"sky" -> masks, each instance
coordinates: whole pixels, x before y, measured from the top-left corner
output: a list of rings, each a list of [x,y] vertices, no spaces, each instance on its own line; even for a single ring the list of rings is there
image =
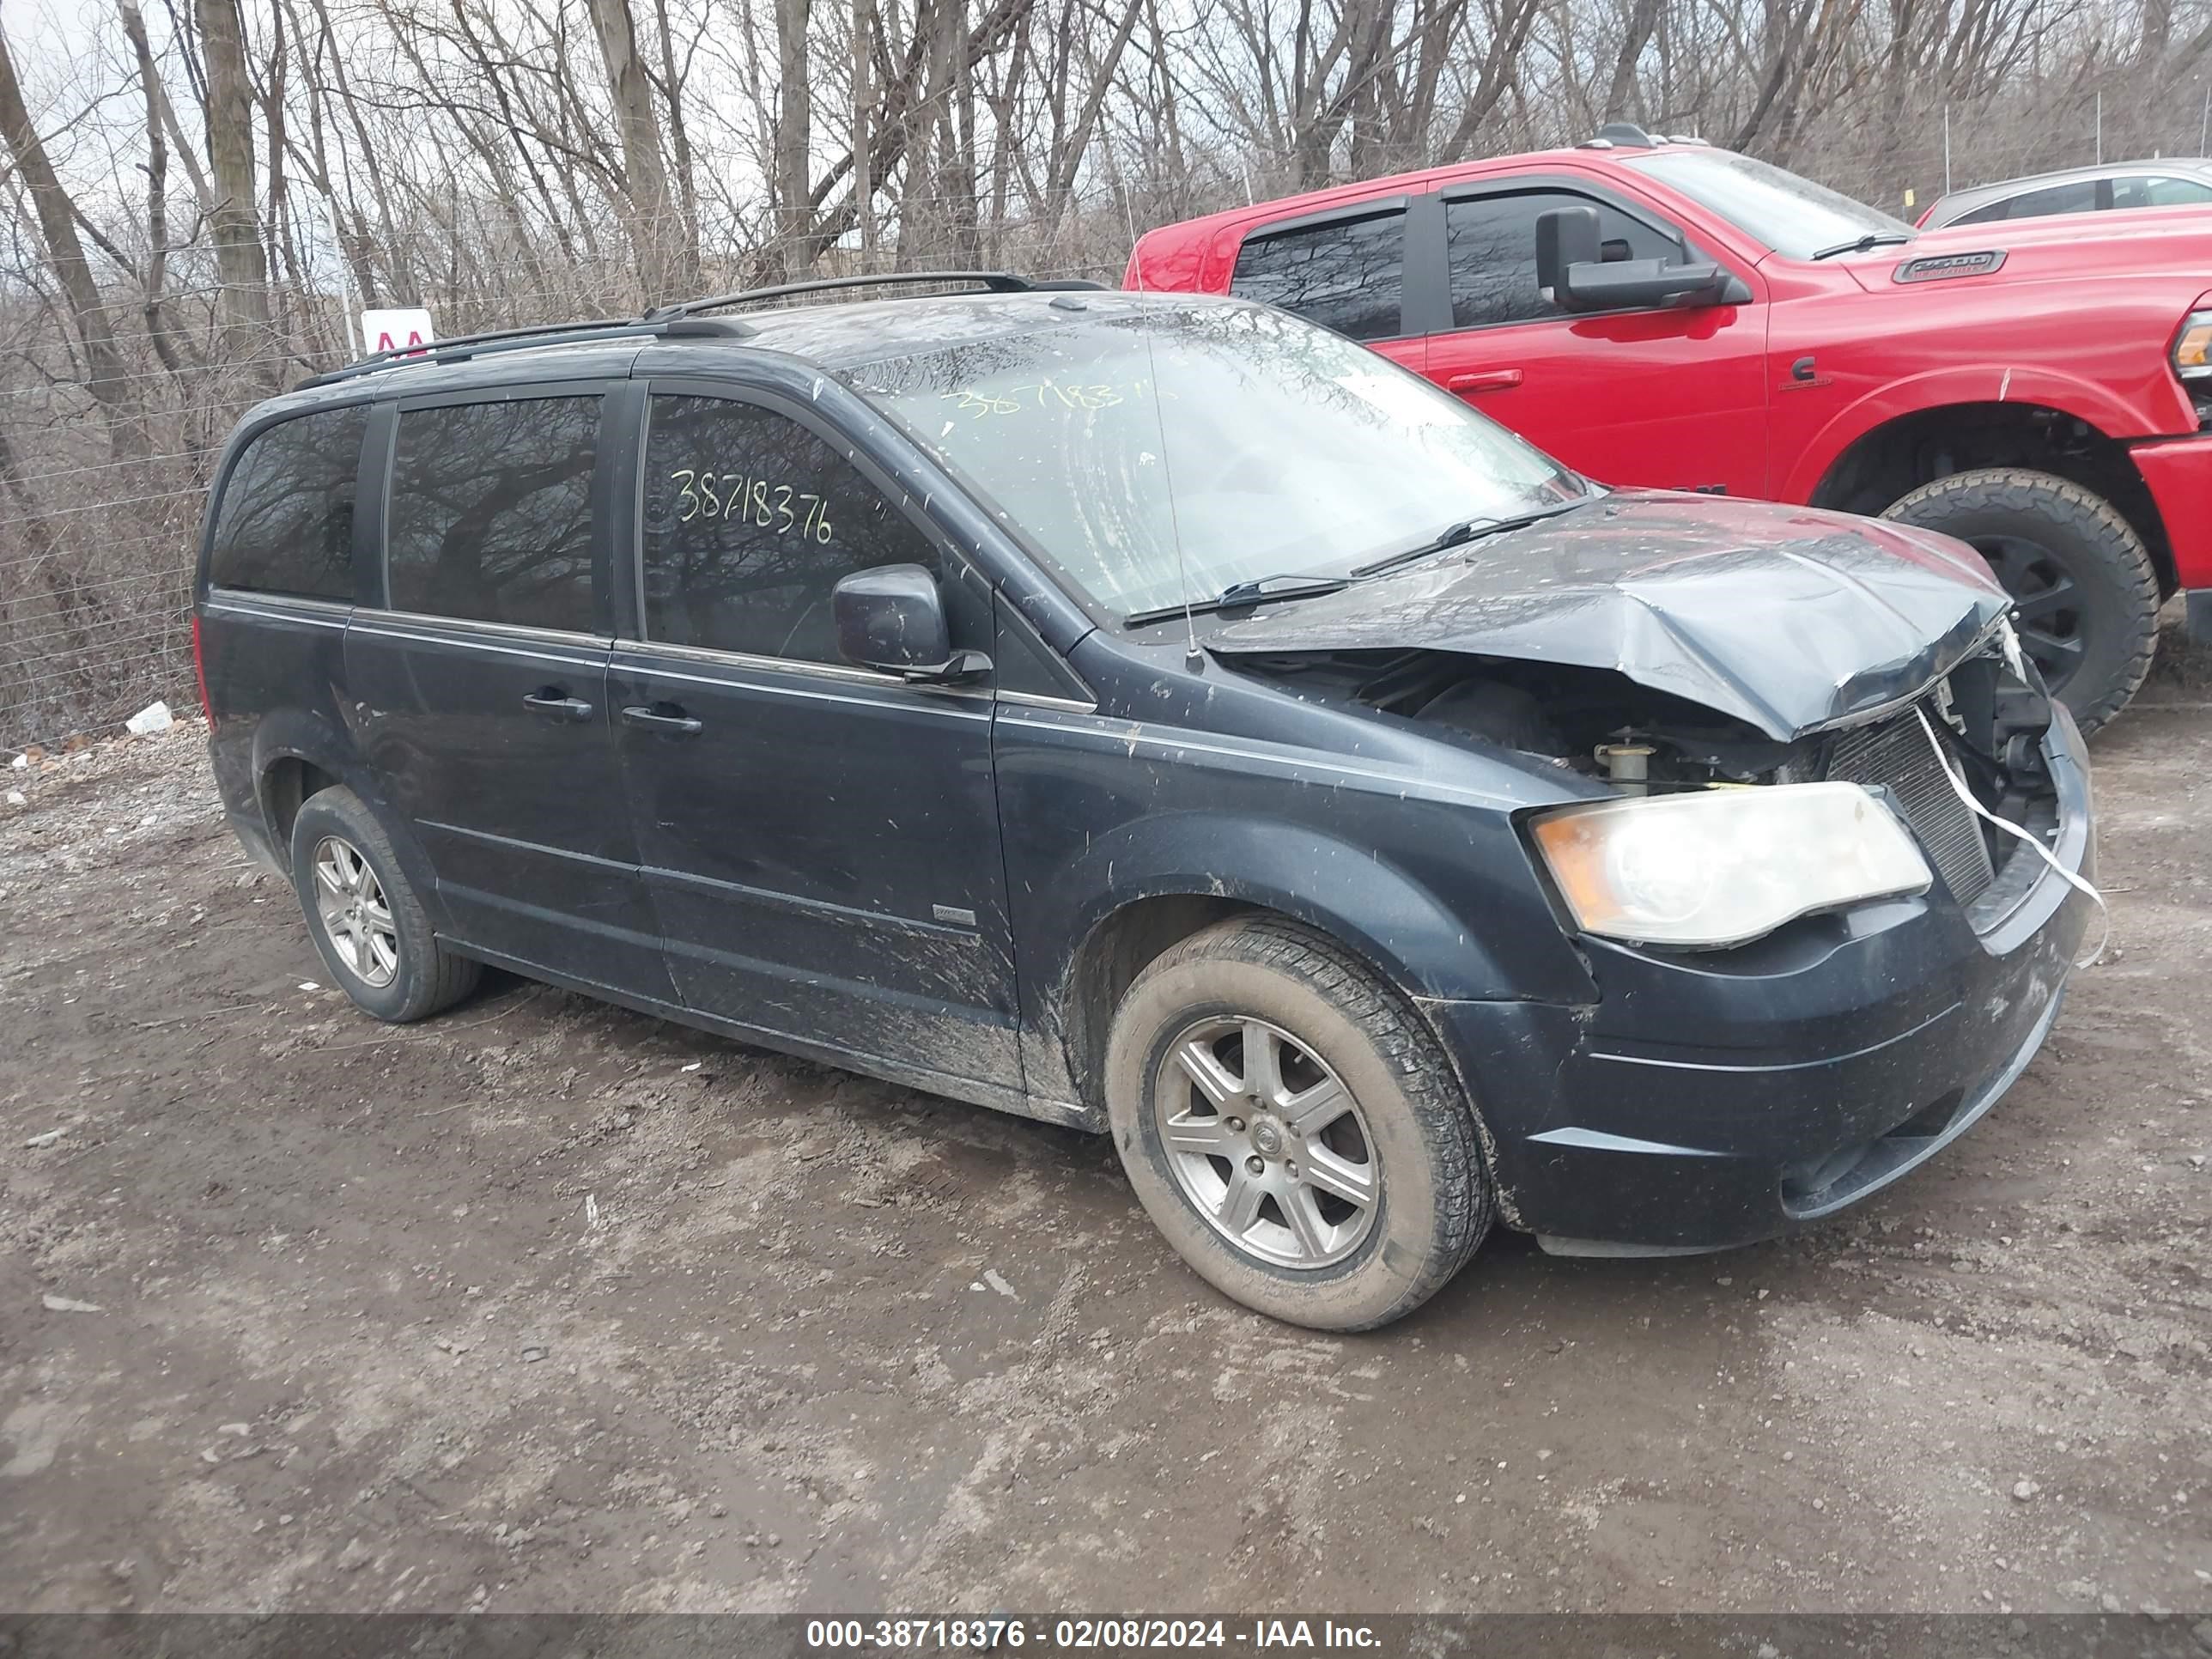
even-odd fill
[[[81,53],[86,46],[112,29],[119,37],[120,27],[112,7],[87,0],[0,0],[0,21],[21,61],[48,70]]]

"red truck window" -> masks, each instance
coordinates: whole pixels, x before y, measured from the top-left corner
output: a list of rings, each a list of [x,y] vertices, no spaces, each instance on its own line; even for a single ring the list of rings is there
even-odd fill
[[[1596,210],[1607,259],[1656,258],[1678,262],[1683,251],[1674,240],[1609,204],[1571,191],[1545,189],[1451,200],[1445,209],[1454,327],[1472,328],[1561,315],[1539,291],[1535,270],[1535,222],[1541,213],[1562,207],[1585,206]]]
[[[1231,283],[1232,295],[1283,307],[1360,342],[1401,336],[1403,210],[1395,210],[1363,218],[1332,221],[1255,236],[1243,245]]]

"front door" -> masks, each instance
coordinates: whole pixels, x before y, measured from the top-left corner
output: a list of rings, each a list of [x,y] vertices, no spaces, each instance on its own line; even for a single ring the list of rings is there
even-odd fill
[[[1674,264],[1696,256],[1678,231],[1636,204],[1578,188],[1526,181],[1458,187],[1441,193],[1450,314],[1429,337],[1425,371],[1432,380],[1577,470],[1602,482],[1762,497],[1769,492],[1765,307],[1758,303],[1574,315],[1559,311],[1537,288],[1534,225],[1540,213],[1564,206],[1595,209],[1607,258],[1661,258]]]
[[[588,389],[404,404],[392,438],[385,410],[371,444],[390,443],[390,487],[378,497],[383,525],[385,605],[358,611],[345,642],[347,680],[358,738],[392,807],[408,819],[431,865],[457,942],[506,962],[639,995],[672,998],[655,918],[641,877],[605,703],[609,629],[594,583],[611,517],[600,455],[603,395]]]
[[[674,982],[690,1006],[775,1037],[916,1080],[1019,1091],[1013,974],[991,753],[992,696],[987,689],[919,687],[842,662],[836,647],[830,588],[846,573],[889,564],[921,564],[937,574],[958,647],[989,649],[988,592],[811,415],[710,390],[654,383],[644,447],[636,636],[616,641],[607,684],[642,865],[658,906]]]

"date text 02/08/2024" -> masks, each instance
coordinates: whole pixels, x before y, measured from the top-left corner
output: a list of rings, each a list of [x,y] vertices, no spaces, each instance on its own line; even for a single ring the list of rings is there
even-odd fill
[[[1371,1649],[1380,1646],[1379,1636],[1367,1625],[1328,1619],[1261,1619],[1235,1627],[1223,1619],[1065,1618],[1051,1620],[994,1617],[976,1619],[811,1620],[805,1629],[806,1647],[821,1650],[985,1650],[1034,1646],[1074,1650],[1149,1648]]]

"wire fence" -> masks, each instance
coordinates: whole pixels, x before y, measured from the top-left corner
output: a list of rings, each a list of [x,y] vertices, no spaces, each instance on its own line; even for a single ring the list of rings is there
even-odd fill
[[[350,304],[334,279],[325,286],[272,286],[269,309],[281,322],[255,346],[223,353],[211,289],[172,290],[207,295],[195,324],[203,360],[176,367],[131,294],[112,304],[123,371],[95,386],[53,331],[41,348],[17,344],[0,383],[0,747],[16,748],[109,728],[155,699],[185,704],[194,696],[188,629],[189,588],[205,492],[228,428],[269,393],[345,359]],[[1783,160],[1821,181],[1909,219],[1948,187],[2125,155],[2193,154],[2212,148],[2212,81],[2202,95],[2155,110],[2113,111],[2097,93],[2050,106],[2029,125],[1976,108],[1915,112],[1908,131],[1860,131]],[[945,237],[945,255],[931,258],[890,236],[869,254],[841,244],[819,261],[821,275],[892,270],[902,264],[1002,265],[1040,276],[1117,281],[1132,240],[1152,222],[1283,195],[1299,185],[1296,157],[1247,154],[1229,163],[1216,157],[1172,179],[1094,183],[1048,222],[1010,219],[977,228],[975,198],[912,198],[900,211],[928,220]],[[640,292],[631,225],[605,228],[592,252],[556,260],[542,247],[505,258],[482,247],[419,292],[445,334],[590,316],[629,316],[668,295]],[[774,279],[775,249],[745,248],[686,265],[705,292]],[[1439,158],[1419,147],[1366,151],[1362,169],[1375,174],[1426,165]],[[1532,143],[1571,137],[1531,131]]]
[[[49,746],[114,727],[156,699],[182,708],[197,699],[189,634],[190,591],[206,495],[229,427],[275,390],[343,363],[353,353],[289,340],[179,373],[155,362],[150,331],[118,329],[118,346],[134,361],[97,388],[83,378],[0,387],[0,749]],[[437,307],[444,334],[588,317],[635,315],[646,307],[634,273],[612,264],[605,271],[570,271],[556,283],[505,284],[498,294]],[[1005,264],[1040,277],[1118,279],[1128,238],[1121,233],[1095,258],[1045,264],[1010,253],[998,263],[969,256],[961,264]],[[343,301],[336,293],[288,291],[272,308],[300,319],[319,316],[325,340],[343,338]],[[736,289],[757,273],[757,259],[739,258],[699,276],[703,288]],[[889,273],[896,260],[832,255],[822,274]],[[144,453],[112,453],[117,423],[127,423]]]

